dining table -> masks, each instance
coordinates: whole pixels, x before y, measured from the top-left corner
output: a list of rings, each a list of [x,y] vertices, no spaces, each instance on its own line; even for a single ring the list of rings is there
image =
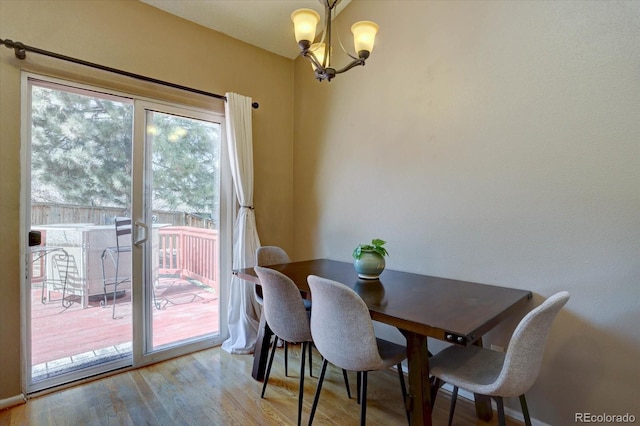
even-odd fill
[[[372,319],[397,328],[406,337],[408,375],[408,387],[406,407],[410,412],[411,425],[431,425],[432,400],[436,395],[429,377],[429,358],[428,337],[461,346],[480,345],[482,336],[508,317],[525,309],[532,296],[531,291],[525,290],[385,269],[378,279],[372,280],[359,278],[352,263],[326,259],[315,259],[268,266],[290,278],[303,293],[312,299],[307,279],[310,274],[340,282],[356,291],[367,304]],[[262,314],[254,355],[252,377],[257,380],[263,380],[272,333]],[[475,395],[476,413],[481,420],[491,420],[492,412],[489,398]],[[250,283],[260,285],[260,280],[252,267],[232,271],[241,279]]]

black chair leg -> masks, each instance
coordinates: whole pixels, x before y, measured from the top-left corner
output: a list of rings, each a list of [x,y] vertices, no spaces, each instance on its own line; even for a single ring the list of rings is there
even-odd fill
[[[452,421],[454,414],[457,399],[458,391],[458,387],[454,385],[453,392],[451,398],[450,411],[449,413],[448,426],[452,426]]]
[[[430,385],[431,389],[430,393],[431,397],[431,408],[433,409],[434,407],[438,391],[443,386],[445,382],[438,378],[434,377],[432,377],[430,381]]]
[[[366,426],[366,411],[367,389],[367,380],[368,372],[363,370],[362,374],[362,385],[360,403],[361,407],[360,426]]]
[[[270,356],[265,374],[263,386],[261,394],[261,398],[264,398],[264,396],[266,389],[274,357],[278,341],[278,337],[274,335],[274,340],[271,353]]]
[[[303,342],[302,345],[301,355],[300,370],[300,382],[299,386],[298,409],[298,418],[297,425],[299,426],[301,425],[302,407],[303,403],[304,385],[305,361],[306,349],[309,342]]]
[[[285,373],[285,377],[288,377],[288,342],[285,341],[284,344],[284,355]]]
[[[362,387],[361,378],[361,372],[357,372],[357,403],[360,404],[361,396],[361,385]]]
[[[351,399],[351,395],[349,382],[347,372],[345,369],[342,369],[343,375],[344,380],[347,392],[348,398]]]
[[[407,395],[406,388],[403,371],[402,368],[402,364],[398,364],[396,367],[398,372],[401,388],[403,401],[405,409],[406,416],[409,424],[410,424],[410,412],[407,408]]]
[[[531,426],[531,421],[526,401],[525,395],[523,394],[519,397],[525,423],[526,426]]]
[[[311,342],[309,342],[307,346],[308,346],[308,351],[309,367],[309,371],[310,377],[313,377],[312,370],[312,364],[313,366],[312,359],[312,351],[313,343]]]
[[[502,397],[494,397],[494,398],[496,402],[498,414],[498,420],[499,426],[506,426],[506,422],[504,410],[503,399]]]
[[[310,414],[309,421],[308,425],[311,426],[312,424],[315,413],[319,399],[319,397],[321,390],[328,362],[325,358],[323,361],[321,372],[318,380],[317,387],[312,407]]]

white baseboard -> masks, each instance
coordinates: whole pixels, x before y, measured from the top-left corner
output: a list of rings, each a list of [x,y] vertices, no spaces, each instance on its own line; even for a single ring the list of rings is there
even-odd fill
[[[0,399],[0,410],[24,403],[26,402],[26,399],[23,393],[18,395],[4,399]]]

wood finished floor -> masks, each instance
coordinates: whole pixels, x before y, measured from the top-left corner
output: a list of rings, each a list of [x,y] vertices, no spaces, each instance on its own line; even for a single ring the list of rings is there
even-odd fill
[[[296,423],[297,409],[299,345],[292,345],[289,350],[289,377],[284,376],[283,349],[278,349],[264,400],[260,396],[262,383],[251,379],[252,355],[231,355],[219,348],[210,349],[69,388],[32,399],[25,404],[0,411],[0,425],[196,425],[291,425]],[[367,411],[367,425],[402,425],[407,423],[402,407],[400,387],[396,371],[370,372]],[[347,399],[341,371],[330,366],[327,372],[314,424],[347,426],[359,424],[359,407],[354,399]],[[489,423],[477,420],[472,403],[459,398],[453,424],[459,426],[482,425],[497,425],[497,416]],[[307,424],[321,362],[319,354],[314,352],[314,377],[305,376],[305,396],[303,410],[303,424]],[[447,425],[449,394],[440,391],[434,410],[434,425]],[[355,396],[355,373],[350,373],[351,388]],[[523,424],[507,418],[508,426]]]

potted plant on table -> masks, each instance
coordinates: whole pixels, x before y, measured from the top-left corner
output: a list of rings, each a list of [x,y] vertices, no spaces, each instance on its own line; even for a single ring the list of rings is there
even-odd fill
[[[379,278],[385,267],[385,261],[384,257],[389,255],[385,247],[383,247],[386,241],[379,239],[373,239],[370,244],[359,244],[354,250],[352,254],[354,261],[354,267],[360,278],[374,280]]]

